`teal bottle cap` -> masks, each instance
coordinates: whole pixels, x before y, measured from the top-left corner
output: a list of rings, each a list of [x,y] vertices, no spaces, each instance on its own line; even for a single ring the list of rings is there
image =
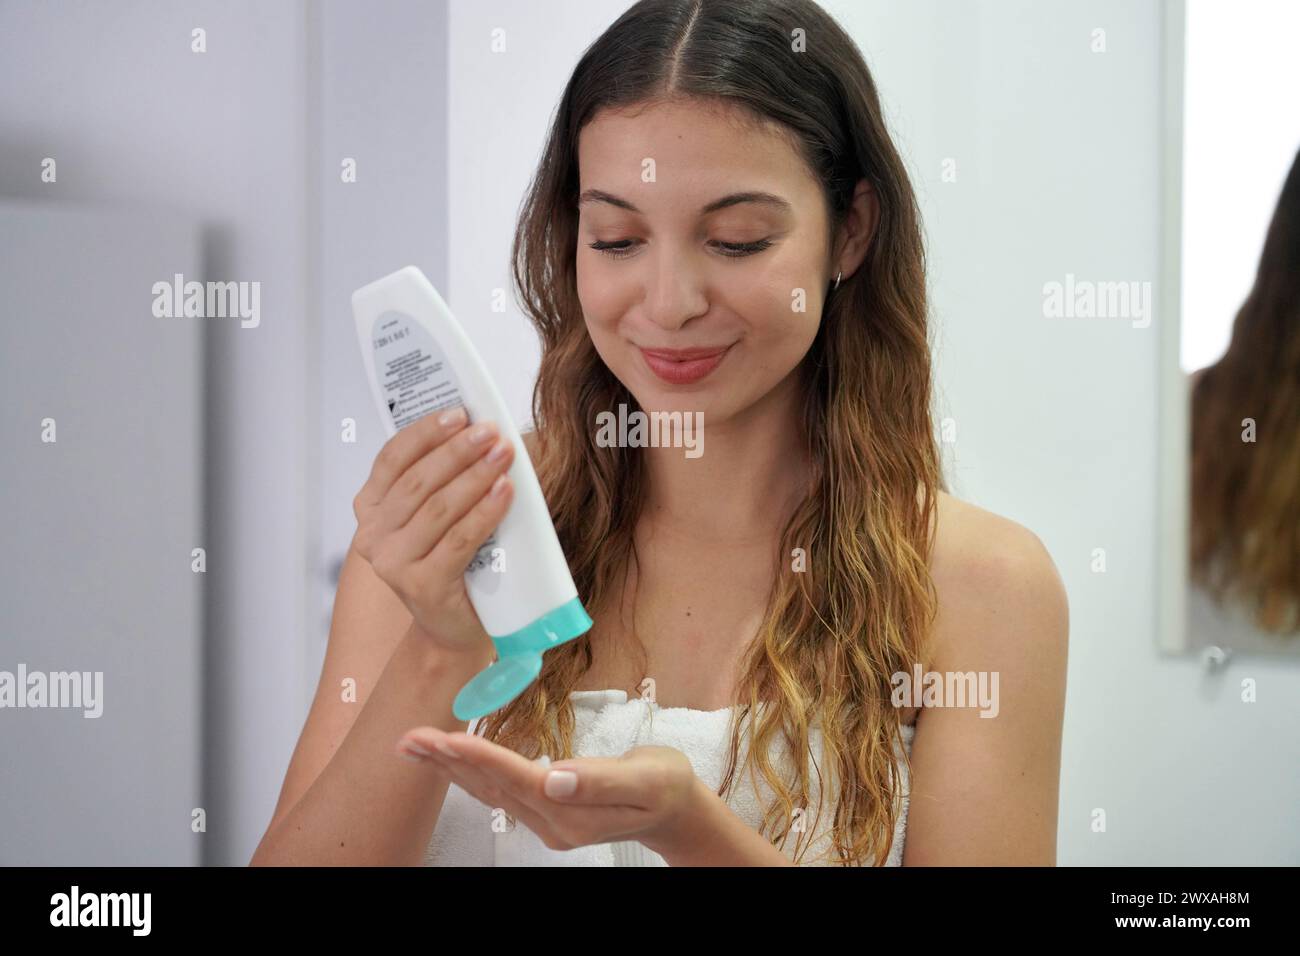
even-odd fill
[[[594,624],[577,597],[543,615],[517,631],[492,639],[497,650],[499,659],[468,682],[459,692],[453,702],[453,714],[459,720],[468,721],[485,715],[503,707],[520,695],[537,677],[542,667],[542,654],[545,650],[577,637],[589,630]]]

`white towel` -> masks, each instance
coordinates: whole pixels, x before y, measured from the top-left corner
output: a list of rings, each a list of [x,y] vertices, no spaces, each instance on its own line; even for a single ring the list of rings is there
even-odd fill
[[[574,756],[618,757],[637,745],[655,744],[677,748],[685,754],[698,777],[716,793],[725,772],[730,741],[731,710],[700,711],[687,708],[663,708],[645,698],[629,698],[625,690],[579,691],[572,695],[575,718]],[[590,845],[563,851],[551,850],[520,821],[511,831],[498,813],[493,827],[493,812],[453,783],[425,857],[426,865],[567,866],[667,866],[663,857],[634,840]],[[747,771],[739,771],[726,801],[733,811],[756,832],[761,824],[764,806],[774,794],[762,778],[756,793]],[[811,860],[829,846],[830,809],[822,811],[820,821],[816,804],[806,811],[807,827],[817,826],[813,839],[802,838]],[[900,865],[905,835],[907,802],[905,798],[887,865]],[[783,752],[773,756],[776,768],[790,776],[789,758]],[[810,741],[821,764],[820,733],[814,727]],[[904,745],[910,748],[913,727],[903,728]],[[787,857],[793,854],[794,837],[786,841]],[[743,734],[739,757],[745,757],[745,739]],[[816,779],[809,788],[817,799]]]

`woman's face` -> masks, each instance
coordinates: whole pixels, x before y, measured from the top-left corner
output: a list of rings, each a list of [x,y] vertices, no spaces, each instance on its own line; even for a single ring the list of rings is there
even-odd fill
[[[760,130],[740,121],[738,113],[709,105],[681,102],[644,108],[640,113],[602,111],[581,131],[579,143],[580,214],[576,255],[577,289],[589,334],[603,361],[647,411],[702,411],[705,426],[717,425],[753,408],[788,378],[811,346],[818,328],[828,276],[827,209],[818,184],[788,141],[771,126]],[[677,361],[645,350],[707,350],[716,354],[691,361]],[[734,199],[742,193],[767,194],[769,199]]]

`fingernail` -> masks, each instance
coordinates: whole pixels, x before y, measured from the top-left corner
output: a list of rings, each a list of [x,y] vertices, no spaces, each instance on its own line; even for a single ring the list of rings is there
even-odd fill
[[[493,448],[487,456],[487,461],[492,462],[498,462],[504,459],[510,446],[510,442],[502,438]]]
[[[487,424],[479,424],[472,429],[469,436],[472,444],[480,444],[485,441],[491,436],[492,430]]]
[[[434,740],[434,746],[439,752],[452,759],[459,759],[459,754],[448,744],[441,740]]]
[[[508,476],[502,473],[493,484],[490,490],[490,494],[494,496],[499,496],[504,494],[508,483]]]
[[[446,426],[450,426],[464,421],[466,413],[463,406],[458,406],[443,413],[439,419],[439,424]]]
[[[404,746],[405,750],[418,754],[424,757],[428,757],[432,756],[431,752],[419,745],[408,741]]]
[[[571,771],[557,770],[549,773],[546,778],[544,786],[545,791],[548,796],[557,797],[571,796],[576,790],[577,784],[577,774]]]

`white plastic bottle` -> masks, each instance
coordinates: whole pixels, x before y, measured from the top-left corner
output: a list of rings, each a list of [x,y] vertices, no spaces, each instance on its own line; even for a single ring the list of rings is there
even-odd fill
[[[499,659],[464,686],[455,699],[452,710],[458,719],[469,720],[500,708],[522,693],[541,671],[543,651],[585,633],[593,624],[580,601],[529,456],[509,411],[474,346],[430,282],[417,267],[407,266],[356,291],[352,297],[353,312],[369,381],[388,436],[430,413],[463,404],[471,422],[491,418],[514,447],[515,455],[508,472],[516,493],[501,523],[476,554],[466,571],[465,581],[469,599],[495,645]]]

